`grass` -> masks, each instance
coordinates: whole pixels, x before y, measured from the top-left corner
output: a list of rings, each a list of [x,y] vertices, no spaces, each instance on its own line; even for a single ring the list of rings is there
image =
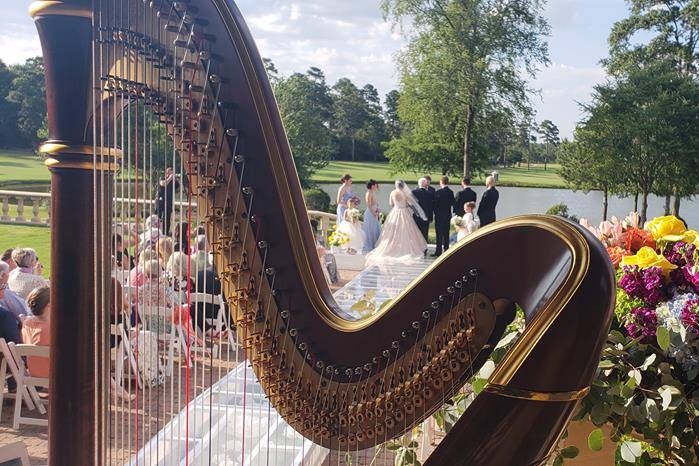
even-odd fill
[[[15,225],[10,225],[0,224],[0,253],[9,248],[22,247],[30,247],[36,250],[41,262],[44,266],[44,272],[43,276],[46,278],[50,277],[51,270],[50,255],[50,228],[42,227]]]
[[[312,178],[315,183],[339,183],[340,178],[346,173],[351,174],[355,182],[359,183],[374,179],[381,183],[391,183],[396,179],[401,179],[411,184],[415,184],[424,173],[403,172],[393,173],[389,163],[371,162],[357,162],[335,161],[316,173]],[[553,164],[549,164],[546,171],[542,165],[532,164],[529,171],[526,166],[506,168],[496,168],[499,174],[499,186],[553,188],[565,188],[565,182],[558,174],[560,166]],[[473,179],[473,184],[483,184],[485,177],[481,175]],[[429,173],[434,183],[438,183],[441,173]],[[452,184],[458,184],[459,179],[451,179]]]
[[[41,158],[30,151],[24,150],[0,150],[0,189],[8,190],[29,191],[48,191],[50,183],[50,175]]]

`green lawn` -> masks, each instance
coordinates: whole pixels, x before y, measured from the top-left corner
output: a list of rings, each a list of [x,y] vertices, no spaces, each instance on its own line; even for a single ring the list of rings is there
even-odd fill
[[[313,181],[320,183],[339,183],[340,178],[346,173],[351,174],[355,182],[365,182],[370,179],[374,179],[382,183],[391,183],[396,179],[401,179],[413,185],[424,174],[420,173],[405,172],[393,173],[388,163],[335,161],[316,173],[313,177]],[[543,165],[532,164],[528,171],[526,165],[514,168],[495,168],[499,173],[499,185],[504,186],[535,187],[560,188],[565,187],[565,183],[558,173],[560,167],[556,165],[549,165],[545,171]],[[441,175],[440,173],[430,173],[433,183],[437,183]],[[482,175],[473,180],[473,184],[484,184],[484,177]],[[451,184],[459,184],[459,179],[451,179]]]
[[[40,261],[44,266],[44,277],[49,279],[51,270],[50,255],[50,229],[46,227],[41,227],[0,224],[0,254],[9,248],[22,247],[29,247],[35,249],[39,257]]]
[[[0,189],[6,190],[29,191],[48,191],[50,180],[50,175],[41,158],[30,151],[24,150],[0,150]]]

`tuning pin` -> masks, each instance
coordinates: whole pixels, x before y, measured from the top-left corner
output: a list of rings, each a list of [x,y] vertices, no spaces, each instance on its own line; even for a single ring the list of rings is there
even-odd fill
[[[387,358],[389,358],[391,353],[390,352],[389,350],[383,350],[382,353],[383,356]]]
[[[404,339],[406,339],[408,336],[409,335],[408,332],[404,331],[401,332],[401,337]]]
[[[265,269],[265,273],[269,276],[271,276],[275,275],[276,271],[275,268],[271,267],[269,267]]]
[[[238,129],[230,128],[226,130],[226,135],[230,137],[235,137],[239,135]]]
[[[474,268],[469,271],[470,276],[473,277],[477,277],[479,274],[479,270]]]
[[[431,303],[431,307],[434,309],[438,309],[439,307],[439,302],[435,301]]]
[[[322,370],[324,367],[324,362],[322,361],[317,361],[316,363],[316,367]]]
[[[372,368],[372,364],[368,363],[367,363],[363,365],[365,371],[370,372]]]
[[[307,349],[307,344],[303,342],[298,345],[300,351],[306,351]]]
[[[241,164],[245,162],[245,157],[242,155],[236,155],[234,158],[235,163]]]
[[[391,348],[398,349],[399,347],[399,342],[397,341],[393,341],[391,345],[393,347]]]
[[[269,243],[268,242],[263,240],[258,242],[258,248],[261,249],[266,249],[269,245]]]
[[[440,302],[444,302],[445,300],[445,296],[443,295],[439,295],[438,299]]]
[[[254,189],[252,187],[248,186],[242,188],[242,192],[247,195],[251,195],[254,193]]]
[[[429,311],[423,311],[422,315],[424,319],[428,319],[430,318],[430,314]]]
[[[216,84],[220,83],[220,78],[217,74],[213,74],[209,76],[209,80],[212,84]]]
[[[462,281],[456,281],[454,284],[455,288],[459,289],[462,288],[463,284]]]
[[[280,312],[280,316],[284,319],[288,319],[290,314],[289,310],[283,310]]]
[[[208,51],[203,51],[199,52],[199,58],[202,60],[208,60],[210,57],[210,55]]]
[[[455,287],[450,286],[450,287],[447,288],[447,292],[450,294],[456,293],[455,292]]]
[[[412,328],[415,329],[419,329],[420,327],[420,323],[416,321],[415,320],[412,324]]]
[[[289,330],[289,335],[292,337],[296,337],[298,333],[297,329],[293,328]]]
[[[345,370],[345,375],[347,376],[351,376],[352,374],[352,369],[349,368]]]

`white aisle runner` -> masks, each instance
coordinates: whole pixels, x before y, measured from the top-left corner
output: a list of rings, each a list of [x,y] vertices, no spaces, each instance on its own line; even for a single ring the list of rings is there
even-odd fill
[[[205,465],[238,466],[248,466],[268,465],[311,466],[321,464],[329,451],[305,439],[288,425],[270,405],[249,364],[241,364],[194,400],[155,436],[138,454],[131,459],[130,466],[167,466],[177,464],[195,466]],[[433,262],[429,258],[412,265],[394,265],[372,266],[359,273],[352,281],[334,294],[345,318],[353,320],[361,320],[361,314],[350,309],[358,300],[370,293],[375,293],[372,298],[378,309],[388,300],[393,299],[427,268]]]

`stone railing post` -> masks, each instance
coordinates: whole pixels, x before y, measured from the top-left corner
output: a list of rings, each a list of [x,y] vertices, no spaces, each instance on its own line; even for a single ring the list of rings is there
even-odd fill
[[[2,214],[0,217],[0,221],[7,222],[11,221],[11,217],[9,215],[9,196],[2,196],[0,198],[2,201]]]
[[[32,215],[31,222],[39,224],[43,222],[42,221],[40,217],[40,207],[41,199],[37,197],[33,197],[32,200]]]
[[[21,223],[25,222],[25,219],[23,215],[24,211],[24,197],[20,196],[16,196],[17,202],[17,215],[15,219],[16,222]]]

